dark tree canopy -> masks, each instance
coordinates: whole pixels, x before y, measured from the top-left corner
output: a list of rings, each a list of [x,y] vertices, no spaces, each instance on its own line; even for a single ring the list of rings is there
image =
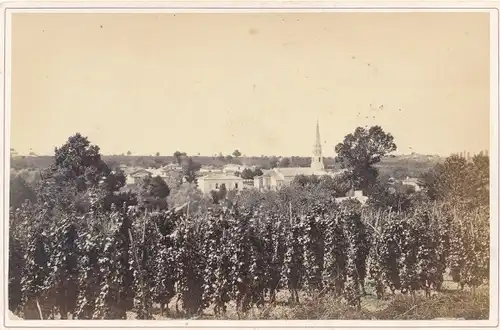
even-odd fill
[[[263,174],[263,173],[261,169],[257,168],[254,170],[253,170],[249,168],[246,168],[242,171],[241,176],[242,178],[246,180],[251,180],[255,178],[253,177],[260,176]]]
[[[291,188],[293,189],[311,188],[317,192],[321,192],[323,196],[338,197],[344,197],[351,187],[350,182],[350,177],[343,173],[333,177],[327,175],[317,176],[311,175],[313,176],[300,175],[296,176],[292,182]],[[309,189],[308,192],[312,191]]]
[[[227,197],[228,191],[224,183],[222,184],[221,184],[218,190],[212,190],[211,193],[212,200],[213,204],[218,204]]]
[[[138,200],[139,204],[147,209],[166,209],[167,205],[166,198],[170,195],[170,190],[168,186],[164,180],[159,176],[151,177],[153,176],[147,176],[140,180],[138,187]]]
[[[249,168],[245,168],[241,173],[241,177],[246,180],[253,179],[254,177],[254,172]]]
[[[355,188],[366,190],[370,188],[377,180],[378,172],[374,165],[380,162],[383,157],[396,150],[396,146],[393,136],[389,133],[385,133],[380,126],[374,126],[368,129],[360,127],[356,128],[353,134],[346,135],[343,142],[336,145],[335,150],[337,154],[337,160],[340,164],[342,168],[347,169],[351,172],[352,178],[352,183]]]
[[[62,176],[62,180],[75,183],[76,187],[78,191],[84,191],[91,187],[104,186],[107,191],[112,192],[116,191],[125,185],[125,177],[123,173],[112,171],[106,163],[101,158],[99,147],[95,145],[91,145],[87,137],[82,136],[79,132],[69,138],[67,142],[59,148],[55,148],[55,160],[54,165],[48,170],[52,175],[56,174]]]
[[[144,194],[148,195],[155,198],[161,198],[163,199],[168,197],[170,193],[170,189],[164,180],[159,176],[147,176],[140,181],[139,187],[139,191]]]
[[[232,155],[237,158],[238,157],[240,157],[242,155],[240,151],[237,149],[234,151],[233,151]]]
[[[50,205],[64,207],[70,207],[74,206],[77,210],[85,211],[86,207],[90,202],[91,195],[94,200],[97,198],[104,205],[109,205],[106,201],[112,200],[114,195],[125,185],[125,176],[122,171],[113,171],[109,167],[101,158],[98,146],[90,144],[89,140],[78,133],[68,138],[66,143],[59,148],[55,149],[54,163],[47,169],[42,172],[40,183],[37,187],[36,192],[39,200]]]
[[[302,175],[296,175],[292,181],[292,185],[293,185],[301,187],[305,187],[311,185],[315,186],[319,184],[320,180],[318,176],[313,176],[315,175],[310,176]]]
[[[350,177],[344,173],[331,177],[327,175],[321,176],[319,182],[318,187],[323,190],[331,192],[334,197],[344,197],[351,188],[350,183]]]
[[[196,183],[197,179],[197,172],[201,169],[201,165],[193,161],[194,160],[190,157],[189,157],[183,167],[183,175],[186,181],[190,183]]]
[[[11,175],[10,182],[10,206],[15,209],[21,207],[24,202],[28,201],[32,202],[32,203],[36,201],[36,195],[34,191],[26,181],[19,175]]]
[[[272,157],[269,157],[269,166],[271,169],[277,167],[279,162],[279,161],[278,157],[274,156],[270,156]]]
[[[278,167],[290,167],[291,163],[290,158],[286,157],[285,157],[281,159],[278,164]]]
[[[452,199],[472,206],[478,203],[485,205],[489,204],[489,156],[478,155],[472,158],[472,162],[468,162],[465,158],[457,156],[451,156],[447,158],[443,164],[437,164],[433,169],[422,175],[420,183],[424,188],[431,199],[443,201]]]
[[[336,145],[335,150],[337,154],[337,159],[343,168],[353,168],[361,165],[366,166],[371,166],[380,162],[382,157],[396,150],[396,145],[393,136],[389,133],[385,133],[380,126],[374,126],[368,129],[360,127],[356,128],[354,134],[350,134],[346,135],[343,142]]]
[[[369,198],[367,204],[377,209],[388,210],[399,212],[409,210],[412,205],[412,199],[410,194],[405,193],[398,189],[393,188],[388,185],[385,185],[379,182],[372,187],[372,193]]]
[[[173,155],[175,159],[177,164],[180,165],[182,162],[182,157],[185,157],[187,154],[185,152],[175,151]]]

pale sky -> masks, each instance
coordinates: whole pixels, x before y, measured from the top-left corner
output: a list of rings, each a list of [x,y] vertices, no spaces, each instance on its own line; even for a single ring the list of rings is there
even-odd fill
[[[237,148],[245,155],[311,155],[314,141],[316,120],[320,122],[324,156],[333,156],[335,145],[358,126],[380,125],[394,136],[399,153],[447,154],[466,150],[473,153],[489,147],[489,13],[347,13],[229,14],[92,14],[14,14],[12,21],[12,147],[21,153],[53,154],[53,147],[62,145],[70,135],[80,132],[100,147],[103,154],[123,153],[171,155],[176,149],[192,154],[212,155],[221,152],[228,154]]]

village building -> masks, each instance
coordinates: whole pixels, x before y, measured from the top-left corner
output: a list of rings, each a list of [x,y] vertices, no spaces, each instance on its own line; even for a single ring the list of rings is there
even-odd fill
[[[163,167],[165,170],[169,170],[180,171],[182,170],[182,166],[178,164],[174,163],[169,163],[171,164],[168,164]]]
[[[169,177],[168,172],[173,170],[168,167],[158,168],[152,168],[142,169],[144,168],[130,170],[126,172],[126,185],[135,185],[139,183],[139,181],[145,177],[150,176],[154,177],[158,176],[165,180]]]
[[[407,177],[407,178],[401,181],[401,184],[405,186],[409,186],[413,187],[416,192],[421,190],[421,188],[419,184],[419,179],[417,178],[413,178]]]
[[[254,187],[259,190],[278,190],[284,186],[290,184],[296,176],[302,175],[309,176],[316,176],[320,177],[325,175],[334,176],[341,172],[330,172],[325,170],[324,161],[323,161],[321,141],[320,136],[319,124],[317,121],[316,130],[316,140],[313,149],[313,153],[311,159],[311,163],[310,167],[277,167],[267,171],[263,171],[263,175],[254,178]]]
[[[222,171],[223,171],[223,173],[230,175],[235,175],[236,173],[240,173],[247,168],[247,166],[239,164],[229,164],[225,165]]]
[[[214,190],[219,190],[223,184],[227,190],[234,190],[239,191],[243,190],[244,186],[244,180],[240,177],[232,175],[224,174],[207,174],[209,175],[202,176],[198,178],[198,187],[203,193],[207,194]]]
[[[199,173],[199,174],[203,176],[209,174],[222,174],[224,173],[222,168],[219,168],[212,165],[207,165],[209,166],[204,166],[200,168]]]
[[[363,195],[363,191],[359,190],[355,191],[352,190],[348,192],[345,197],[341,197],[335,198],[336,203],[340,203],[344,201],[353,199],[358,201],[363,205],[367,202],[368,198],[368,197]]]
[[[137,185],[140,181],[141,180],[146,177],[151,176],[151,173],[145,169],[140,169],[131,173],[126,176],[126,185]]]

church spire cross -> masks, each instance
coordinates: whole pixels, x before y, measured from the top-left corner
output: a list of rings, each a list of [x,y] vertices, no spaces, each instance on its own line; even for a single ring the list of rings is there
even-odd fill
[[[319,121],[317,120],[316,130],[316,134],[315,151],[315,156],[321,156],[321,143],[319,127]],[[318,153],[319,151],[319,155]]]
[[[316,170],[324,170],[324,166],[322,156],[322,151],[320,134],[319,127],[319,120],[317,120],[316,131],[316,139],[313,151],[313,156],[311,160],[311,168],[315,169]]]

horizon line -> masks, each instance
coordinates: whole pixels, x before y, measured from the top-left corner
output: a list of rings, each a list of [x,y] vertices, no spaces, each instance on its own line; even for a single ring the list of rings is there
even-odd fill
[[[413,156],[411,155],[425,156],[442,157],[444,158],[462,153],[470,153],[471,156],[476,155],[483,153],[489,149],[485,149],[476,153],[464,151],[452,152],[446,155],[441,154],[423,153],[419,152],[405,153],[390,153],[381,158],[389,158],[392,156]],[[243,155],[236,157],[231,154],[222,155],[225,157],[230,156],[234,159],[249,158],[269,158],[273,157],[282,158],[290,158],[294,157],[301,158],[310,158],[313,156],[305,155]],[[117,154],[101,153],[102,157],[174,157],[173,153],[169,154],[161,154],[157,156],[154,154],[133,154],[129,155],[125,154]],[[14,156],[11,155],[11,157],[54,157],[54,154],[38,154],[34,153],[34,155],[24,154],[18,154]],[[191,157],[210,158],[219,157],[219,155],[193,154],[189,154],[184,157]],[[336,154],[335,156],[323,156],[324,159],[332,158],[336,158]]]

